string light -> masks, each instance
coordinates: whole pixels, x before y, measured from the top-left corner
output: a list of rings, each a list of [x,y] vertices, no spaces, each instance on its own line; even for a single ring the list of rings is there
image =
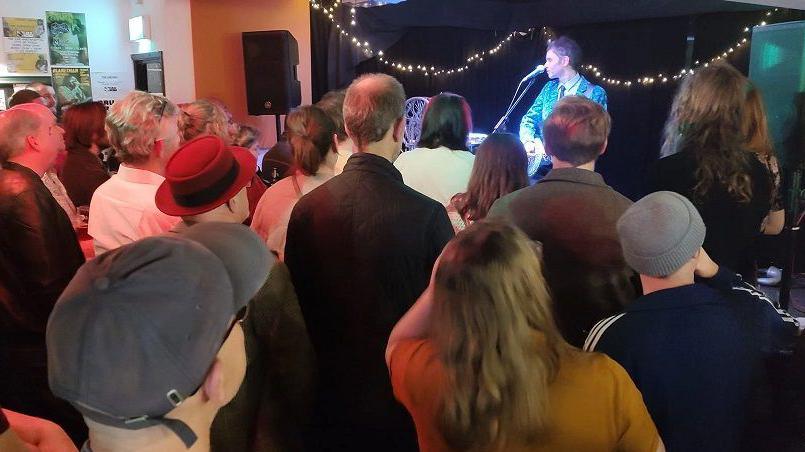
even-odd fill
[[[360,51],[367,57],[377,56],[379,63],[404,73],[417,73],[425,77],[436,76],[446,76],[463,73],[483,63],[485,56],[496,56],[514,38],[527,35],[535,30],[531,27],[525,32],[512,32],[493,46],[485,50],[477,50],[469,55],[462,65],[451,67],[439,67],[394,60],[386,56],[382,50],[375,50],[368,41],[359,39],[336,19],[337,7],[341,4],[341,0],[335,0],[333,4],[328,7],[319,0],[309,0],[312,8],[320,12],[334,24],[340,35],[351,40],[356,49]],[[698,59],[694,64],[694,68],[689,69],[685,68],[674,74],[667,74],[661,73],[644,75],[635,79],[615,77],[607,75],[599,68],[593,65],[585,65],[579,68],[609,86],[625,87],[629,88],[634,84],[642,86],[651,86],[655,84],[665,84],[683,79],[687,76],[695,73],[695,68],[708,67],[711,63],[727,58],[749,43],[749,37],[743,36],[734,44],[726,48],[702,64]],[[540,37],[549,45],[555,37],[554,33],[546,27],[542,27]],[[354,28],[357,23],[355,6],[350,6],[350,28]],[[769,18],[780,9],[776,8],[765,12],[764,18]],[[762,27],[767,25],[767,20],[761,20],[756,26]],[[747,25],[743,30],[744,36],[752,30]]]
[[[674,75],[668,76],[661,73],[655,76],[650,74],[630,80],[606,75],[597,67],[593,65],[587,65],[581,67],[585,71],[590,75],[598,78],[603,83],[610,86],[623,86],[630,87],[633,83],[638,85],[647,86],[653,85],[657,81],[664,84],[673,81],[681,80],[687,76],[695,73],[695,69],[709,67],[710,64],[723,59],[727,59],[739,49],[749,44],[750,38],[746,36],[752,29],[748,26],[743,28],[743,36],[738,39],[736,43],[726,48],[721,52],[717,53],[711,58],[703,63],[700,60],[696,60],[693,68],[689,69],[684,68]],[[779,7],[765,12],[764,17],[769,18],[775,13],[779,11]],[[766,20],[762,20],[755,26],[762,27],[767,25]]]
[[[367,57],[376,56],[381,64],[405,73],[417,73],[425,77],[436,76],[447,76],[462,73],[485,62],[484,57],[494,56],[498,54],[510,43],[512,39],[533,32],[533,28],[528,29],[527,32],[511,32],[493,46],[487,49],[478,49],[465,59],[463,64],[451,67],[439,67],[431,65],[415,64],[408,62],[394,60],[386,56],[382,50],[375,50],[367,40],[362,41],[353,33],[347,30],[337,19],[337,9],[341,1],[337,0],[330,6],[326,6],[318,0],[310,0],[310,4],[313,9],[320,12],[333,23],[341,36],[350,39],[355,48],[363,52]],[[553,39],[554,35],[552,31],[547,28],[543,28],[540,35],[548,43]],[[356,11],[353,5],[350,9],[350,28],[356,26]]]

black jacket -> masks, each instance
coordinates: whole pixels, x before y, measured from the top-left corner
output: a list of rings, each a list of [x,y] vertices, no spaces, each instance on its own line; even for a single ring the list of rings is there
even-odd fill
[[[292,212],[288,229],[285,256],[317,357],[320,379],[314,426],[321,443],[311,446],[315,450],[416,450],[416,437],[410,417],[394,399],[384,359],[385,346],[392,328],[428,285],[433,264],[444,246],[453,237],[453,230],[445,209],[441,204],[404,185],[401,174],[388,160],[372,154],[358,153],[350,158],[343,172],[302,198]]]
[[[16,163],[4,162],[0,171],[0,254],[0,329],[4,338],[40,337],[44,345],[44,333],[48,317],[55,302],[84,260],[76,235],[69,218],[34,171]]]

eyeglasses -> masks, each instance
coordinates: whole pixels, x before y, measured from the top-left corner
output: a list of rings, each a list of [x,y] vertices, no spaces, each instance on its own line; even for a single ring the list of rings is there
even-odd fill
[[[160,98],[161,104],[161,106],[158,115],[158,124],[156,125],[160,125],[159,124],[163,118],[164,113],[167,105],[167,99],[163,98]]]

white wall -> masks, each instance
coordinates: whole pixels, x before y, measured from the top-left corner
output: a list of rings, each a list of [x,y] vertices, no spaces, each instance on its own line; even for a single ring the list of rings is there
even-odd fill
[[[162,50],[163,55],[166,95],[177,103],[194,101],[195,97],[195,82],[194,78],[190,4],[190,0],[130,0],[131,4],[130,16],[148,15],[150,17],[152,38],[150,42],[132,43],[130,53],[138,53]]]
[[[195,98],[195,85],[193,73],[192,39],[190,25],[190,0],[0,0],[0,16],[45,18],[45,10],[84,13],[86,17],[87,38],[91,73],[98,72],[108,72],[121,73],[125,84],[133,87],[133,72],[130,54],[162,49],[165,66],[166,95],[176,102],[186,102]],[[152,32],[151,42],[133,43],[128,40],[128,19],[134,15],[150,15]],[[7,73],[4,50],[0,50],[0,76],[17,75]]]

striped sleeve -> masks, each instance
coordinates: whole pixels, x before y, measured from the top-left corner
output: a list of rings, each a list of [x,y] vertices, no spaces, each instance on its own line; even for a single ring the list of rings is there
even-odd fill
[[[595,351],[597,344],[608,328],[625,315],[625,313],[620,313],[622,314],[615,315],[602,320],[595,324],[584,343],[583,350],[586,351]]]
[[[787,327],[798,333],[800,328],[798,320],[792,316],[785,310],[778,307],[778,305],[757,288],[746,282],[740,279],[732,286],[732,291],[742,293],[754,299],[759,302],[766,303],[776,312],[786,326]]]

